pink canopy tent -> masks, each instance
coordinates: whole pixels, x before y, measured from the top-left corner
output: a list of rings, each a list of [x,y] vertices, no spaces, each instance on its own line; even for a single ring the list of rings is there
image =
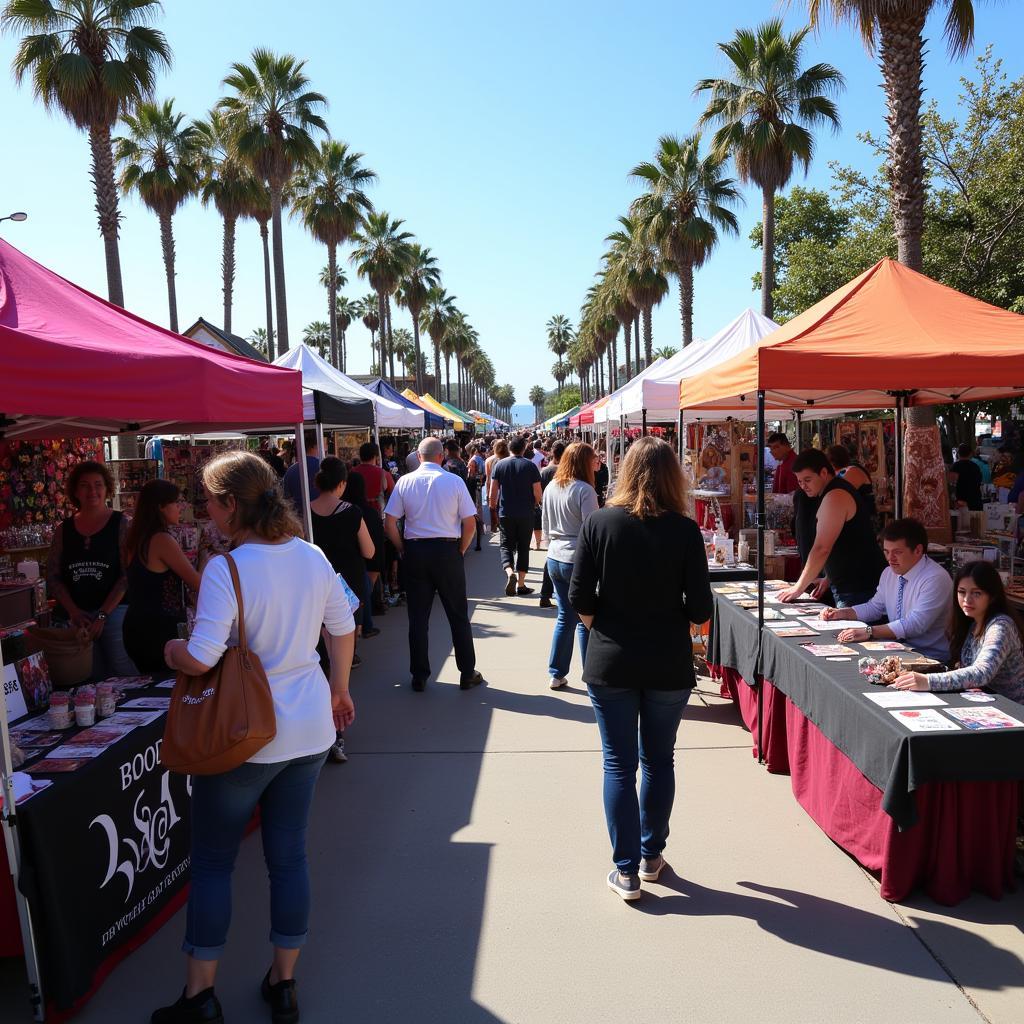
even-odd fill
[[[0,436],[8,439],[95,436],[131,431],[143,433],[215,431],[242,427],[279,426],[303,421],[300,373],[211,349],[153,324],[90,293],[49,270],[0,239]]]

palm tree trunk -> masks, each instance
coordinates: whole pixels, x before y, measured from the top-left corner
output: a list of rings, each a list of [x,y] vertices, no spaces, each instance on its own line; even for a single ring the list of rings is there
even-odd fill
[[[347,331],[342,331],[340,334],[339,344],[340,356],[340,366],[342,373],[347,372]]]
[[[445,354],[445,376],[446,380],[445,393],[445,401],[451,402],[450,369],[450,354]],[[438,390],[440,386],[440,381],[438,381]]]
[[[775,187],[765,186],[762,191],[762,204],[763,208],[762,225],[762,315],[769,319],[773,319],[774,311],[775,263],[774,245],[775,241]]]
[[[175,256],[171,214],[162,213],[158,216],[160,228],[161,244],[167,287],[169,314],[169,325],[172,332],[178,334],[178,325],[175,280]]]
[[[412,317],[413,325],[414,347],[414,358],[415,378],[417,394],[422,394],[423,388],[419,323],[419,315],[420,309],[410,310]]]
[[[395,383],[395,367],[394,350],[393,327],[391,317],[391,311],[390,296],[387,296],[385,306],[387,317],[388,350],[390,379],[391,386],[394,387]]]
[[[285,273],[283,250],[282,224],[283,188],[281,184],[271,184],[272,226],[272,235],[275,295],[277,319],[277,348],[279,355],[289,351]]]
[[[677,273],[679,281],[679,298],[682,332],[682,344],[684,348],[692,342],[693,298],[693,263],[680,263],[677,268]]]
[[[633,375],[632,362],[631,342],[632,320],[630,319],[622,324],[625,341],[624,347],[625,353],[626,373],[627,379],[631,379]],[[638,373],[639,367],[636,368]]]
[[[329,293],[330,358],[331,366],[339,367],[339,353],[337,319],[337,255],[336,246],[328,245]]]
[[[276,356],[275,334],[273,320],[272,288],[271,277],[271,267],[268,224],[265,220],[260,222],[260,231],[262,243],[264,262],[264,276],[266,315],[268,346],[268,361],[273,362]]]
[[[371,336],[371,366],[375,358],[376,343],[376,332],[372,329],[370,330]],[[383,378],[383,372],[378,374]]]
[[[222,272],[224,305],[223,322],[225,332],[230,334],[232,330],[233,287],[235,275],[235,241],[237,217],[233,215],[228,215],[223,218],[223,235]]]
[[[634,320],[633,331],[635,350],[635,362],[636,372],[640,372],[640,318],[639,310],[635,316]]]
[[[109,301],[119,306],[124,307],[123,285],[120,262],[118,239],[119,225],[118,194],[115,180],[110,125],[97,124],[90,127],[89,134],[92,162],[92,175],[96,200],[95,207],[104,244]]]
[[[386,343],[387,329],[386,331],[387,318],[385,306],[385,292],[382,290],[378,292],[378,316],[379,320],[378,333],[379,365],[379,373],[382,379],[387,376],[387,370],[385,362],[386,352]]]
[[[891,200],[899,261],[915,270],[922,270],[922,240],[926,188],[923,163],[921,119],[923,56],[923,34],[928,4],[903,4],[898,6],[898,13],[879,15],[880,41],[880,61],[888,110],[886,116],[889,133],[889,152],[888,171],[892,192]]]
[[[642,309],[644,337],[644,349],[646,365],[650,367],[653,357],[652,309],[648,306]]]

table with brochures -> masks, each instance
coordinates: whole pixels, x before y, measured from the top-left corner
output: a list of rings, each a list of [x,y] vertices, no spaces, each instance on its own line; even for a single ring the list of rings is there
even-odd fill
[[[885,650],[882,642],[836,644],[837,631],[850,623],[815,623],[817,604],[796,608],[775,602],[765,604],[767,619],[758,645],[757,609],[749,595],[730,585],[715,587],[715,606],[707,659],[725,694],[736,700],[745,724],[756,736],[758,707],[755,685],[761,685],[762,743],[767,770],[790,775],[795,798],[827,835],[880,877],[882,898],[897,902],[921,885],[935,901],[952,906],[977,889],[997,898],[1012,885],[1020,780],[1024,777],[1024,707],[999,695],[907,692],[871,684],[858,670],[859,658],[895,655],[909,661],[917,655],[909,648]]]

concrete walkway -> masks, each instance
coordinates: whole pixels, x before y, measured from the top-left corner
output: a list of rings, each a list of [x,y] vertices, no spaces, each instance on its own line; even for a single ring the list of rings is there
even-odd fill
[[[530,599],[504,598],[496,548],[466,556],[479,664],[490,685],[461,693],[442,612],[436,609],[430,650],[440,680],[418,695],[408,689],[405,613],[397,608],[381,620],[382,635],[361,645],[363,665],[353,676],[358,720],[349,733],[349,764],[326,766],[317,794],[310,839],[314,902],[311,940],[298,968],[304,1022],[358,1024],[653,1024],[657,1022],[902,1022],[906,1024],[1017,1024],[1024,1019],[1024,893],[996,902],[978,896],[950,912],[923,900],[896,908],[882,901],[872,879],[826,838],[796,804],[786,778],[767,775],[750,757],[750,743],[732,707],[715,696],[693,697],[680,733],[677,766],[679,788],[667,858],[672,868],[633,905],[623,904],[604,885],[611,861],[601,806],[601,766],[596,725],[575,665],[567,693],[546,689],[546,661],[554,615]],[[268,961],[268,898],[259,840],[253,836],[242,847],[235,882],[235,919],[217,987],[230,1023],[268,1020],[256,991]],[[148,1021],[151,1008],[173,998],[181,986],[181,914],[117,969],[79,1019],[85,1024]],[[15,1021],[6,997],[2,1021]]]

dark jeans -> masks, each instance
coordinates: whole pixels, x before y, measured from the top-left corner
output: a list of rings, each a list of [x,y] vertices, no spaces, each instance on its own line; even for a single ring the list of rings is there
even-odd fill
[[[591,685],[587,687],[594,708],[602,740],[604,771],[604,803],[607,825],[613,849],[613,860],[621,873],[636,874],[642,857],[654,858],[663,852],[669,833],[669,821],[675,796],[674,747],[679,724],[691,690],[645,690]],[[637,765],[643,766],[639,800],[636,789]]]
[[[199,960],[219,960],[226,942],[231,915],[231,877],[239,846],[256,806],[260,806],[262,842],[270,880],[271,910],[270,942],[278,948],[297,949],[305,943],[308,929],[310,891],[306,853],[306,830],[316,781],[327,751],[269,765],[248,762],[226,773],[192,777],[192,831],[191,880],[183,951]]]
[[[557,597],[558,613],[553,636],[549,659],[549,674],[553,677],[566,677],[570,668],[574,645],[574,631],[579,642],[581,661],[585,663],[588,636],[588,632],[576,612],[568,603],[568,592],[573,570],[573,563],[567,563],[548,558],[546,562],[546,577],[551,579]]]
[[[546,598],[550,599],[554,594],[554,585],[549,573],[548,564],[549,559],[545,559],[542,582],[540,594],[542,598]]]
[[[529,568],[529,556],[533,530],[533,516],[521,517],[502,516],[499,521],[501,561],[504,569],[511,569],[525,573]]]
[[[464,677],[474,673],[476,661],[466,595],[465,568],[458,541],[438,540],[406,540],[404,566],[409,626],[410,672],[414,679],[425,680],[430,677],[428,638],[429,620],[435,594],[440,597],[451,631],[457,666]]]
[[[831,585],[831,590],[835,603],[835,608],[849,608],[855,605],[866,603],[871,600],[876,592],[877,587],[863,590],[840,590],[835,585]]]

